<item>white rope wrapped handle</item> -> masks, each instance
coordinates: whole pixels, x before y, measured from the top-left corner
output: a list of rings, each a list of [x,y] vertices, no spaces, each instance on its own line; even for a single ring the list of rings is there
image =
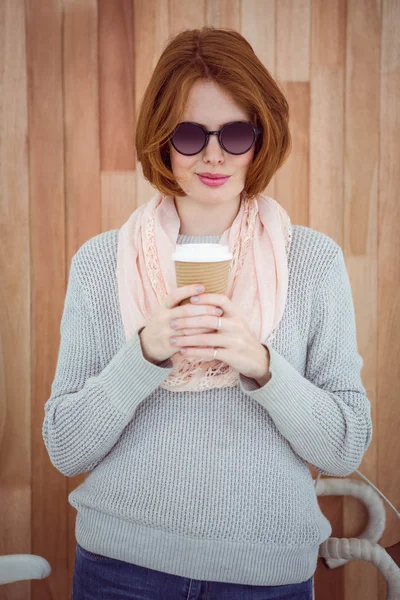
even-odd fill
[[[379,495],[367,484],[347,478],[326,478],[318,480],[315,487],[317,496],[342,495],[351,495],[363,502],[368,511],[369,519],[366,529],[356,538],[338,538],[330,537],[320,545],[319,554],[325,561],[328,567],[332,569],[343,565],[352,560],[365,560],[373,563],[380,571],[387,581],[388,591],[387,600],[400,600],[400,569],[385,549],[377,543],[382,536],[385,528],[386,518],[385,507]]]
[[[48,577],[51,572],[51,567],[47,560],[40,556],[29,554],[12,554],[10,555],[0,556],[0,584],[5,584],[24,580],[41,579]]]
[[[356,538],[330,538],[320,545],[319,555],[325,559],[328,564],[331,559],[342,558],[347,558],[346,562],[353,560],[363,560],[371,562],[378,568],[387,581],[388,593],[387,600],[400,600],[400,569],[383,547],[378,544],[372,544],[367,540],[363,540]]]

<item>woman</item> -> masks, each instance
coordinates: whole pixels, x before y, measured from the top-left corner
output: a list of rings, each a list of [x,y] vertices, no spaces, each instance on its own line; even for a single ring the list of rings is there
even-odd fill
[[[308,464],[326,475],[345,476],[357,469],[372,438],[370,403],[362,386],[351,289],[341,249],[330,237],[306,227],[291,225],[287,213],[276,201],[261,193],[290,153],[287,100],[246,40],[238,32],[207,27],[178,34],[164,50],[144,95],[136,130],[136,151],[146,178],[159,190],[152,200],[138,207],[120,230],[108,231],[88,240],[73,257],[61,326],[61,343],[51,398],[46,402],[43,436],[51,461],[66,477],[88,472],[86,480],[69,495],[69,503],[77,509],[73,600],[113,599],[311,599],[319,546],[333,531],[320,510]],[[218,243],[228,246],[233,255],[226,294],[196,293],[196,284],[177,288],[172,254],[177,243]],[[212,186],[204,173],[229,177]]]

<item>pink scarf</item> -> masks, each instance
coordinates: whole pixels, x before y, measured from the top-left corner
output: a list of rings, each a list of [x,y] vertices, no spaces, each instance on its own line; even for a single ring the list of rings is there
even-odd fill
[[[249,328],[261,343],[267,343],[272,340],[284,312],[288,285],[288,267],[287,258],[291,241],[291,223],[287,212],[273,199],[262,194],[250,201],[242,191],[240,209],[230,228],[223,232],[219,244],[228,245],[233,256],[229,273],[227,296],[244,317]],[[119,231],[117,262],[117,276],[120,307],[127,341],[150,321],[154,312],[172,290],[177,287],[174,263],[171,258],[176,246],[180,223],[173,196],[164,196],[158,192],[151,201],[138,207]],[[217,387],[230,387],[239,384],[239,373],[224,361],[199,358],[185,358],[178,350],[171,357],[173,370],[160,386],[173,391],[202,390]]]

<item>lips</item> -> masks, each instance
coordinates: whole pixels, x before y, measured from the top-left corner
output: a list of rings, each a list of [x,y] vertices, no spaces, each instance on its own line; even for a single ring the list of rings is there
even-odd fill
[[[213,177],[214,178],[205,177],[200,174],[198,174],[198,176],[201,182],[206,185],[210,187],[217,187],[222,185],[225,183],[229,180],[229,176],[227,176],[219,178]]]
[[[224,179],[230,177],[229,175],[217,174],[203,173],[199,173],[197,174],[201,177],[204,177],[210,179]]]

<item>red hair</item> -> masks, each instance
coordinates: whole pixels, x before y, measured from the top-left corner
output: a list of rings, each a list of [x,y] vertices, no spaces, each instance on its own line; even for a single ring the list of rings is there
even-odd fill
[[[253,160],[247,172],[244,190],[250,199],[263,192],[276,172],[289,156],[291,149],[291,137],[289,129],[289,107],[286,97],[267,69],[257,57],[248,41],[235,30],[206,26],[201,29],[185,30],[171,39],[159,59],[142,99],[137,121],[135,139],[137,158],[141,164],[144,177],[163,194],[181,197],[186,195],[177,182],[172,170],[168,151],[168,140],[182,118],[190,89],[197,80],[202,79],[213,82],[232,98],[235,103],[248,114],[253,125],[263,130],[256,140]]]

